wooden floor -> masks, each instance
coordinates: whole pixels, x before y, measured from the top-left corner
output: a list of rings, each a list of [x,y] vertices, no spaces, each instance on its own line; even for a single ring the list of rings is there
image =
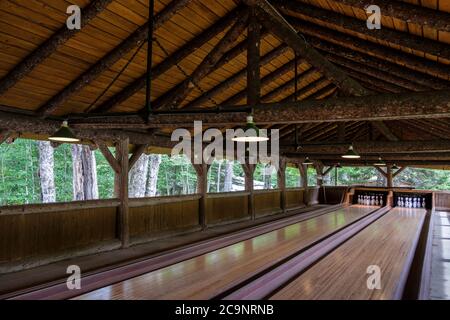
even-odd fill
[[[361,218],[377,208],[373,207],[352,206],[279,229],[256,237],[173,265],[156,271],[81,295],[75,299],[208,299],[213,298],[245,280],[341,228],[356,220]]]
[[[273,299],[395,299],[403,278],[405,280],[409,267],[408,262],[414,249],[414,241],[418,238],[426,213],[425,209],[394,208],[389,212],[324,258],[271,297]],[[367,286],[368,277],[367,268],[372,265],[378,265],[381,271],[381,290],[370,290]]]
[[[433,241],[431,264],[431,276],[429,296],[430,299],[450,299],[450,212],[439,211],[435,213],[432,241]]]

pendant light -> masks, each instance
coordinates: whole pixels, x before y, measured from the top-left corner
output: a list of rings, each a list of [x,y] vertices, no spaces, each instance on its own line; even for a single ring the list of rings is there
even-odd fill
[[[249,130],[251,130],[252,135],[248,136],[234,137],[233,136],[232,141],[241,142],[259,142],[268,141],[269,139],[270,138],[264,136],[260,136],[259,129],[256,125],[253,120],[253,116],[249,115],[251,116],[247,116],[247,121],[246,125],[243,130],[246,132]]]
[[[381,157],[379,157],[378,160],[379,161],[373,164],[376,166],[386,166],[386,163],[383,161]]]
[[[313,165],[313,162],[308,158],[310,157],[306,157],[305,161],[301,164],[306,165]]]
[[[63,121],[62,126],[51,136],[48,139],[52,141],[59,142],[79,142],[80,140],[74,134],[68,126],[68,122],[67,121]]]
[[[361,158],[360,155],[355,152],[353,148],[353,145],[350,145],[348,151],[343,155],[340,157],[347,159],[357,159]]]
[[[394,163],[391,169],[394,170],[399,170],[400,168],[395,164]]]

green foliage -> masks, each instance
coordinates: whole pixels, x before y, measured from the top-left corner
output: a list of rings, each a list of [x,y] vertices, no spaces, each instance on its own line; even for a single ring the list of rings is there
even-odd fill
[[[7,205],[35,203],[41,202],[38,168],[39,168],[37,142],[30,140],[18,139],[12,144],[0,144],[0,205]],[[197,176],[193,167],[185,157],[171,157],[164,155],[160,166],[157,184],[157,195],[173,195],[196,193]],[[413,168],[407,168],[394,179],[394,186],[411,186],[419,189],[440,190],[450,190],[450,176],[449,171]],[[59,202],[72,200],[72,165],[71,146],[65,143],[54,150],[54,169],[56,193],[56,198]],[[385,179],[376,169],[369,167],[345,167],[337,170],[337,185],[353,185],[357,184],[375,186],[385,186]],[[114,172],[98,149],[95,153],[97,164],[97,173],[100,198],[112,198],[114,191]],[[208,173],[209,185],[209,192],[219,192],[223,191],[225,176],[225,162],[214,161]],[[269,177],[264,175],[265,165],[257,164],[255,171],[255,185],[259,188],[273,189],[277,187],[277,173],[273,170]],[[299,172],[297,168],[288,167],[286,171],[286,184],[288,188],[299,187],[300,182]],[[234,183],[245,181],[242,167],[239,163],[233,162]],[[325,185],[336,185],[336,172],[334,168],[324,179]],[[308,170],[308,182],[310,186],[316,185],[316,172],[311,166]],[[219,188],[216,187],[219,180]]]

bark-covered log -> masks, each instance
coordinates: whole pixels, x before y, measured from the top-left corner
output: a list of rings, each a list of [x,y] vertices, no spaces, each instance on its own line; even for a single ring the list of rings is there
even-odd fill
[[[320,21],[335,28],[343,28],[358,34],[362,37],[378,44],[381,42],[388,42],[421,52],[424,52],[450,60],[450,49],[446,44],[409,33],[398,31],[384,26],[379,29],[374,29],[369,32],[366,24],[359,19],[348,17],[342,14],[332,11],[326,10],[297,1],[279,1],[274,1],[277,7],[281,9],[283,13],[301,18],[308,21]],[[414,16],[414,23],[420,24],[419,19],[423,18],[423,11],[435,15],[436,13],[446,18],[450,24],[450,19],[447,13],[443,13],[423,7],[419,8],[414,7],[417,13],[420,10],[419,16]],[[390,10],[383,10],[388,6],[386,1],[381,1],[383,7],[381,12],[383,16],[389,16]],[[402,8],[411,7],[404,3],[401,3]],[[377,4],[377,1],[366,1],[366,3]],[[435,24],[437,17],[429,21]],[[391,4],[395,1],[389,1]],[[396,8],[400,7],[397,4]]]
[[[41,190],[41,199],[43,203],[52,203],[56,201],[56,193],[54,177],[54,157],[53,148],[48,141],[39,141],[37,142],[39,154],[39,174]]]
[[[204,77],[210,73],[216,65],[219,60],[227,50],[231,48],[234,43],[245,29],[248,15],[247,11],[246,13],[240,15],[237,19],[233,26],[229,29],[225,35],[213,49],[208,54],[196,68],[189,77],[172,89],[167,92],[157,99],[155,101],[153,105],[155,109],[179,108],[181,103],[186,97]]]
[[[258,7],[257,16],[264,27],[269,30],[295,50],[298,54],[307,60],[310,64],[318,69],[324,76],[335,84],[344,92],[349,95],[367,95],[368,91],[349,77],[342,71],[327,60],[302,38],[298,35],[296,30],[290,25],[287,22],[269,2],[265,0],[243,0],[248,5]]]

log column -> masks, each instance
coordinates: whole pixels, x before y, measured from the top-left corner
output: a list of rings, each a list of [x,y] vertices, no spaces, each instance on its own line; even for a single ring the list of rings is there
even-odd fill
[[[314,165],[316,172],[316,178],[318,188],[323,186],[323,171],[324,167],[322,163],[318,162],[317,161]]]
[[[393,178],[392,169],[392,165],[387,165],[386,178],[387,184],[387,188],[392,188],[393,186]]]
[[[120,239],[122,240],[122,247],[125,248],[129,246],[130,233],[129,230],[129,214],[128,191],[128,180],[129,166],[128,151],[129,139],[124,139],[119,142],[118,146],[120,157],[117,159],[119,163],[120,168],[120,172],[118,181],[119,183],[118,190],[120,203],[119,210]]]
[[[279,167],[277,173],[278,184],[278,188],[281,190],[280,197],[280,207],[281,209],[285,214],[286,210],[286,159],[282,158],[281,158],[279,162]]]
[[[207,178],[209,166],[205,163],[201,164],[192,164],[197,174],[197,192],[201,197],[199,201],[199,224],[202,230],[205,230],[207,226],[206,219],[206,212],[207,182]]]
[[[115,173],[114,189],[115,197],[119,199],[119,203],[117,219],[117,234],[122,243],[122,248],[128,247],[130,238],[129,229],[129,214],[128,191],[128,182],[129,162],[128,153],[129,139],[127,138],[119,141],[116,145],[116,157],[111,153],[106,144],[102,142],[97,142],[99,149],[102,153]]]
[[[243,170],[245,174],[245,190],[250,193],[248,197],[248,211],[249,215],[253,221],[255,218],[254,197],[254,172],[256,168],[256,165],[252,164],[242,164]]]
[[[309,198],[308,192],[309,194],[308,187],[308,166],[304,164],[301,163],[297,165],[300,173],[301,181],[302,188],[304,189],[303,201],[306,206],[308,205],[308,196]]]

